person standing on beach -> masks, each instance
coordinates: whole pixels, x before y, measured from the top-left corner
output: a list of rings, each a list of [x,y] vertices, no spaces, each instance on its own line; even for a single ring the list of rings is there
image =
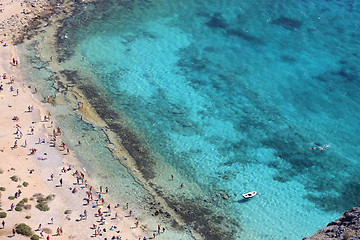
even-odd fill
[[[5,225],[5,221],[2,221],[2,227],[4,230]]]
[[[111,213],[111,207],[109,203],[107,207],[108,208],[108,212]]]
[[[60,185],[62,188],[63,181],[62,177],[60,180]]]

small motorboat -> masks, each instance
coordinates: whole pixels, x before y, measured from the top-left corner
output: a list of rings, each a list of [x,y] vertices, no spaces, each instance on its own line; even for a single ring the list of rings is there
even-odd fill
[[[242,195],[244,199],[249,199],[255,196],[256,194],[257,196],[257,192],[255,191],[251,191],[253,192],[250,192],[243,194]]]

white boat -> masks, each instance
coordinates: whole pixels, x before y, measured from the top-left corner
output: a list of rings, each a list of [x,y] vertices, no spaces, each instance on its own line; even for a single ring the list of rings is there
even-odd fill
[[[251,191],[253,192],[247,192],[249,193],[242,194],[243,198],[248,199],[253,197],[258,194],[257,193],[256,191]]]

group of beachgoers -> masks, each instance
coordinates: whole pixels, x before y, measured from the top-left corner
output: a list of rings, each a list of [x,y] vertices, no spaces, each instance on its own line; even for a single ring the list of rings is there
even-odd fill
[[[109,193],[109,188],[106,186],[104,192],[101,185],[98,191],[96,191],[86,178],[85,174],[81,171],[74,169],[74,166],[71,165],[67,167],[63,167],[57,174],[52,173],[47,181],[59,181],[59,185],[54,186],[62,188],[65,177],[61,175],[70,172],[75,179],[77,183],[69,183],[70,188],[63,188],[64,190],[69,189],[72,193],[77,195],[81,193],[85,194],[83,207],[87,207],[91,206],[91,208],[85,209],[75,221],[88,221],[88,210],[92,211],[93,216],[97,219],[96,223],[91,224],[92,234],[90,230],[91,237],[105,237],[104,240],[113,239],[121,239],[119,228],[116,224],[118,217],[118,212],[112,210],[111,203],[104,199],[104,194]],[[39,138],[38,144],[49,144],[49,147],[55,147],[56,140],[61,136],[62,132],[61,127],[55,127],[49,135],[50,142],[45,139],[47,138]],[[23,138],[22,128],[19,123],[19,117],[15,116],[12,119],[16,131],[14,135],[15,139],[14,146],[10,149],[15,150],[18,146],[18,140]],[[134,221],[134,226],[130,228],[139,228],[139,221],[134,215],[133,210],[129,208],[129,203],[123,206],[123,210],[128,212],[128,217]],[[39,224],[39,227],[35,230],[39,232],[41,238],[49,239],[53,237],[46,233],[45,233],[41,224]],[[63,155],[70,155],[70,150],[66,146],[65,142],[61,141],[59,145],[61,151],[67,152]],[[151,239],[165,232],[165,227],[158,226],[158,230],[153,232]],[[48,127],[53,128],[53,121],[51,121],[51,113],[46,114],[42,123],[50,122],[52,124]],[[29,131],[26,135],[34,135],[36,121],[31,123]],[[63,234],[63,230],[62,226],[58,226],[56,230],[56,235],[52,236],[60,236]],[[37,153],[38,149],[34,148],[29,148],[29,156]],[[48,156],[47,152],[44,152],[44,157],[38,157],[37,160],[47,160]],[[29,114],[34,111],[34,106],[30,105],[27,108]],[[17,198],[22,194],[20,189],[13,195]],[[27,148],[28,147],[26,139],[21,147]],[[12,65],[17,65],[18,61],[13,58]],[[3,79],[7,79],[7,75],[5,73],[0,77]],[[16,205],[12,204],[9,210],[13,211]],[[29,173],[31,174],[36,170],[30,168]],[[139,240],[147,240],[148,236],[147,237],[139,238]],[[122,206],[118,203],[114,208],[119,208]],[[11,77],[11,83],[14,83],[14,77]],[[2,82],[0,91],[4,91]],[[83,107],[83,103],[78,103],[79,107]],[[48,97],[44,102],[50,102]],[[13,235],[15,236],[16,232],[13,228]],[[53,223],[55,219],[51,218],[51,223]],[[16,90],[11,86],[11,91]],[[35,88],[34,94],[37,93],[37,89]],[[3,228],[5,225],[5,221],[3,221]],[[17,96],[19,93],[18,88],[17,90]],[[110,222],[114,223],[111,225],[108,223]]]

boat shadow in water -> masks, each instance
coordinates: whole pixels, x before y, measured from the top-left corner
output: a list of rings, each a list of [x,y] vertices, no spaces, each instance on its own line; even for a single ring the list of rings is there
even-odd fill
[[[240,203],[245,203],[251,200],[251,198],[247,198],[249,199],[241,199],[236,202]]]

